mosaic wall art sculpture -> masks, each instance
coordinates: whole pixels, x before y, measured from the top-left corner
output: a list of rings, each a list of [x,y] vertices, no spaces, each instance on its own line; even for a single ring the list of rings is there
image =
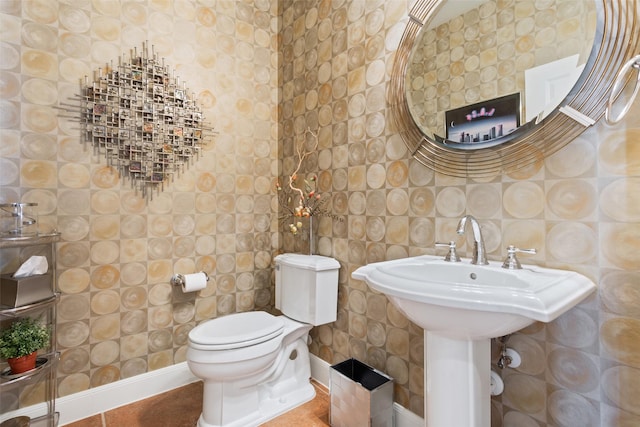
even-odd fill
[[[101,67],[91,84],[86,76],[81,99],[81,111],[84,135],[97,151],[105,154],[108,164],[118,169],[123,177],[131,179],[132,186],[142,191],[143,195],[150,197],[152,188],[161,189],[166,182],[172,180],[174,174],[182,172],[192,159],[198,157],[205,142],[205,135],[211,134],[213,128],[205,124],[202,111],[196,104],[195,93],[190,93],[186,85],[158,56],[143,43],[141,51],[133,48],[128,61],[123,55],[116,66],[109,64],[104,73]]]

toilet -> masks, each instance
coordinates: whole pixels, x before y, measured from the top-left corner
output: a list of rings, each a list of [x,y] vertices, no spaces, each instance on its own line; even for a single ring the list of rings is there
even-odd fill
[[[314,326],[334,322],[337,315],[337,296],[339,263],[335,259],[318,255],[282,254],[275,257],[275,305],[283,314],[277,317],[262,311],[236,313],[203,322],[190,331],[186,358],[190,371],[204,382],[203,411],[198,421],[198,427],[249,427],[258,425],[312,399],[316,392],[310,381],[310,362],[308,348],[309,331]]]

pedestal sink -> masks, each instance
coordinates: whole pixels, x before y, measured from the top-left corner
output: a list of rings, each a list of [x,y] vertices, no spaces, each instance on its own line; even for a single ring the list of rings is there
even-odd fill
[[[502,269],[501,263],[491,262],[487,265],[473,265],[466,262],[447,262],[438,256],[421,256],[369,264],[354,271],[351,277],[364,281],[373,289],[385,294],[392,303],[413,322],[425,329],[425,422],[427,427],[490,427],[490,339],[510,334],[537,321],[550,322],[586,298],[596,287],[591,280],[575,272],[530,266],[517,270]]]

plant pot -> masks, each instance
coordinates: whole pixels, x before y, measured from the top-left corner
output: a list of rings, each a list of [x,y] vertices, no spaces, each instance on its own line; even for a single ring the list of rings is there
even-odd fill
[[[28,355],[14,358],[6,359],[11,369],[11,374],[19,374],[35,369],[36,364],[37,352],[34,352]]]

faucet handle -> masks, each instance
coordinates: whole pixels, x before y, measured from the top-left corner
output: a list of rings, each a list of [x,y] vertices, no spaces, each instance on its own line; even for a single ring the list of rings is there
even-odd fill
[[[507,257],[503,263],[502,268],[509,269],[522,269],[521,264],[517,258],[516,253],[536,254],[537,253],[536,249],[522,249],[518,248],[513,245],[509,245],[507,248]]]
[[[448,243],[436,242],[435,245],[437,247],[448,247],[449,251],[445,257],[444,261],[453,262],[460,262],[461,260],[456,251],[456,244],[453,240]]]

